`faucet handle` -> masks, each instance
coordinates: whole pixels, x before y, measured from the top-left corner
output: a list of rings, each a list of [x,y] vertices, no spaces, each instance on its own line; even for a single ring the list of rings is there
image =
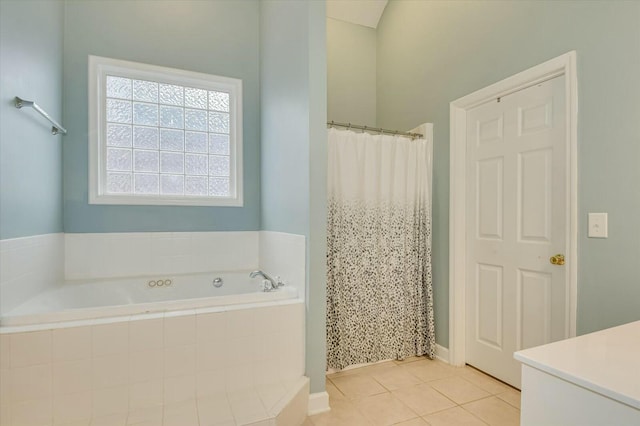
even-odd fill
[[[262,281],[263,291],[265,292],[269,292],[273,290],[274,290],[274,286],[271,281],[267,279],[263,279]]]
[[[282,280],[280,276],[275,276],[275,287],[278,288],[284,286],[286,283],[283,281]]]

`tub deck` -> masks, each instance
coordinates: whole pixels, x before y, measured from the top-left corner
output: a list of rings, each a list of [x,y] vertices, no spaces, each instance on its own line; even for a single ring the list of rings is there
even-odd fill
[[[271,292],[264,292],[261,288],[261,279],[249,279],[249,271],[233,271],[192,274],[169,275],[86,281],[67,281],[56,288],[40,294],[2,316],[0,320],[0,333],[8,332],[7,327],[33,326],[40,325],[39,330],[44,325],[73,321],[122,318],[138,315],[190,310],[206,310],[212,312],[229,306],[266,303],[297,298],[297,290],[293,287],[287,286]],[[221,278],[223,282],[222,287],[215,287],[212,282],[216,278]]]

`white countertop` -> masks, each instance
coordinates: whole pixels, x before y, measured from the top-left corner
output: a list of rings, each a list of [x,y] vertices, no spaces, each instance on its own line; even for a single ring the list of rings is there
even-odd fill
[[[549,344],[516,352],[513,357],[525,364],[633,407],[640,409],[640,320],[628,324]]]

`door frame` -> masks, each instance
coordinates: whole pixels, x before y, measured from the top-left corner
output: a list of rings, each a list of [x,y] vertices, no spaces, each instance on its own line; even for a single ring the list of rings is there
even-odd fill
[[[567,164],[566,165],[568,198],[566,207],[568,228],[565,255],[567,262],[569,284],[567,298],[566,335],[573,338],[576,334],[577,288],[577,252],[578,216],[577,193],[578,189],[577,172],[577,119],[578,107],[577,88],[576,51],[571,51],[458,99],[450,103],[450,175],[449,252],[449,362],[457,366],[465,364],[466,357],[465,346],[466,321],[465,314],[466,254],[467,250],[466,229],[467,212],[466,205],[466,179],[467,111],[482,104],[559,76],[565,75]]]

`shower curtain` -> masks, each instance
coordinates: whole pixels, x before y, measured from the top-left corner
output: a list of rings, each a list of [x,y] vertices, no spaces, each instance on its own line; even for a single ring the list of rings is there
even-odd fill
[[[413,140],[401,136],[375,135],[331,128],[328,132],[328,208],[327,297],[327,368],[340,369],[352,365],[424,354],[433,359],[435,347],[431,263],[431,223],[432,125],[427,124],[418,129],[426,138]]]

